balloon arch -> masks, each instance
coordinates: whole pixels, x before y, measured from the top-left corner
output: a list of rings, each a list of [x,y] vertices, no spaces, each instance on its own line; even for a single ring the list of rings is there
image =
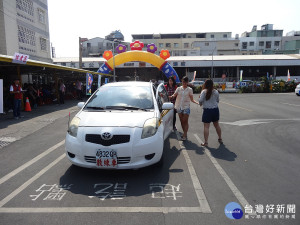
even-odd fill
[[[101,65],[97,72],[104,74],[109,74],[109,72],[114,70],[114,67],[118,66],[124,63],[134,61],[140,61],[149,63],[161,70],[166,76],[168,78],[172,75],[176,81],[176,82],[180,82],[179,78],[176,72],[172,66],[165,60],[171,56],[168,50],[162,50],[159,56],[153,53],[157,52],[157,47],[153,43],[147,45],[147,52],[141,49],[145,46],[141,41],[136,41],[130,44],[131,51],[126,51],[127,49],[126,45],[119,44],[116,49],[119,54],[113,57],[112,51],[105,51],[103,56],[107,61]]]

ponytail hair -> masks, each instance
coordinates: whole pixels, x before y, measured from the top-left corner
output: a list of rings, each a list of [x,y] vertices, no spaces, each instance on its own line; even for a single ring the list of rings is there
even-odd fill
[[[207,79],[204,84],[203,86],[203,90],[205,89],[207,90],[206,95],[206,101],[209,100],[212,94],[212,93],[214,86],[213,81],[211,79]]]

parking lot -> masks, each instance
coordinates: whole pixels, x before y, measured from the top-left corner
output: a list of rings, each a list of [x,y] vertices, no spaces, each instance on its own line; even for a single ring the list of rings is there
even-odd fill
[[[64,153],[64,140],[67,128],[68,116],[58,117],[47,125],[32,133],[0,149],[1,162],[0,167],[0,224],[167,224],[299,224],[300,220],[297,207],[300,203],[300,178],[299,173],[300,165],[299,140],[300,126],[300,98],[293,93],[285,94],[220,94],[221,127],[223,134],[224,145],[218,144],[216,132],[211,126],[208,147],[201,147],[203,136],[203,126],[201,122],[202,109],[198,105],[192,104],[188,140],[183,143],[180,139],[181,127],[177,118],[178,132],[173,132],[164,144],[164,163],[162,167],[153,166],[137,170],[97,170],[81,168],[71,165]],[[274,204],[275,213],[244,213],[244,217],[238,221],[227,218],[224,212],[225,206],[231,202],[250,206]],[[295,213],[287,211],[287,205],[296,205]],[[284,211],[275,212],[278,205],[284,205]],[[273,215],[279,215],[277,219]],[[261,218],[256,216],[261,214]]]

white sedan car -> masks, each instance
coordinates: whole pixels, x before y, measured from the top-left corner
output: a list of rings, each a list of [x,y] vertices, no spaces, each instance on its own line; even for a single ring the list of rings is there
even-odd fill
[[[295,94],[298,96],[300,96],[300,84],[298,84],[295,89]]]
[[[101,87],[90,97],[86,103],[77,103],[81,109],[72,120],[69,126],[66,136],[65,148],[67,156],[71,163],[78,166],[90,168],[105,169],[134,169],[148,166],[157,163],[162,163],[164,141],[172,131],[173,125],[173,104],[169,102],[168,95],[162,83],[157,88],[150,82],[119,82],[107,84]]]

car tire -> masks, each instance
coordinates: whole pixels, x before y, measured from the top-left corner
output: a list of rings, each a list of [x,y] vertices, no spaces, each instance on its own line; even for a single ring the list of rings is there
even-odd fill
[[[300,96],[297,92],[296,94],[298,96]]]

